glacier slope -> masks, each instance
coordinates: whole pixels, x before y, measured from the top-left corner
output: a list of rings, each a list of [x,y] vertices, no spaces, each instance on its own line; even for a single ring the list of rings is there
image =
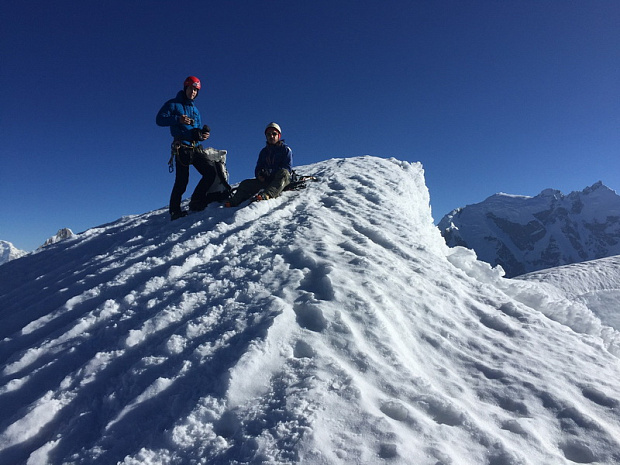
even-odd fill
[[[611,349],[615,341],[551,320],[538,308],[540,285],[507,280],[464,248],[448,249],[432,220],[422,166],[391,159],[361,157],[329,160],[298,169],[322,178],[304,191],[285,193],[281,198],[230,210],[213,204],[203,212],[170,223],[165,209],[129,217],[89,230],[32,255],[0,267],[0,462],[19,464],[174,464],[309,463],[471,464],[616,463],[620,460],[620,364]],[[570,300],[559,297],[552,304],[570,308]]]

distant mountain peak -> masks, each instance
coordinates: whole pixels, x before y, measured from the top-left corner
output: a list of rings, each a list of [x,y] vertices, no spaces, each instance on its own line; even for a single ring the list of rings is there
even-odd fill
[[[535,197],[496,194],[479,203],[457,209],[444,216],[438,225],[449,247],[462,246],[475,250],[479,258],[493,265],[501,265],[509,277],[538,270],[620,254],[620,196],[599,181],[584,189],[565,195],[559,190],[547,188]]]
[[[581,191],[582,194],[587,195],[598,191],[603,192],[609,192],[615,194],[615,191],[614,191],[602,183],[602,181],[599,181],[590,186],[588,187],[587,187]]]
[[[57,234],[47,239],[42,246],[38,248],[42,248],[61,241],[69,238],[75,235],[70,228],[63,228],[58,230]]]
[[[2,240],[0,240],[0,265],[1,265],[9,261],[14,259],[19,258],[27,254],[28,252],[18,249],[10,242]]]
[[[544,197],[548,197],[561,198],[564,196],[562,192],[558,190],[550,188],[547,188],[540,192],[541,193],[537,196]]]
[[[598,181],[588,188],[584,189],[584,192],[589,189],[590,190],[594,190],[599,188],[603,188],[610,189],[606,186],[605,186],[601,180]]]

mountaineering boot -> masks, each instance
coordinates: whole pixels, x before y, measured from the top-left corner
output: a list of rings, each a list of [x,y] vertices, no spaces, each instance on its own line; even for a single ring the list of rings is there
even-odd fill
[[[180,210],[182,211],[173,212],[169,215],[171,215],[171,221],[174,221],[180,218],[184,217],[188,215],[188,212],[184,210]]]
[[[271,198],[268,194],[262,193],[256,195],[253,200],[256,201],[268,200]]]
[[[206,208],[207,204],[205,203],[194,203],[190,202],[189,206],[189,210],[193,212],[198,212],[202,211]]]

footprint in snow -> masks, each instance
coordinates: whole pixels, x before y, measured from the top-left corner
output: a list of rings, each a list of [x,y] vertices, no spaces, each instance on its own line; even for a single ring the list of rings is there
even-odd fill
[[[396,401],[389,401],[384,403],[380,406],[380,410],[386,415],[391,418],[397,421],[404,421],[408,419],[409,413],[405,406],[400,403]]]
[[[379,447],[379,452],[378,454],[380,458],[385,459],[390,459],[398,457],[398,452],[397,445],[392,443],[382,443]]]
[[[436,398],[429,397],[419,401],[419,403],[424,410],[432,417],[434,421],[440,424],[445,424],[451,426],[461,426],[465,420],[465,415],[447,402]]]
[[[586,398],[595,403],[599,405],[604,407],[615,408],[620,404],[617,400],[609,397],[604,393],[597,389],[588,387],[582,388],[582,393]]]
[[[591,449],[584,443],[575,439],[574,441],[566,441],[560,444],[559,446],[562,451],[567,459],[573,462],[580,463],[589,463],[598,462],[597,458]]]
[[[294,306],[294,311],[296,315],[296,322],[303,328],[317,332],[321,332],[327,328],[328,322],[324,316],[322,311],[315,302],[309,301],[298,301]]]
[[[475,363],[475,368],[479,370],[487,379],[495,380],[504,378],[505,376],[504,372],[500,370],[489,367],[480,363]]]
[[[298,340],[295,345],[293,354],[295,358],[311,358],[315,356],[315,351],[313,347],[307,342],[302,340]]]

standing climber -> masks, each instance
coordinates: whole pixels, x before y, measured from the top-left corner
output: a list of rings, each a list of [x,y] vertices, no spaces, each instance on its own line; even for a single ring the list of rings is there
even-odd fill
[[[204,209],[207,205],[207,193],[216,178],[216,171],[214,166],[200,150],[194,150],[200,147],[199,142],[208,139],[211,131],[207,125],[202,126],[202,122],[200,113],[194,102],[201,88],[201,81],[196,76],[189,76],[184,81],[183,90],[179,91],[176,97],[166,102],[159,111],[156,118],[156,124],[163,127],[168,126],[173,139],[174,163],[176,167],[175,182],[170,196],[169,211],[172,221],[187,215],[187,211],[182,210],[181,205],[182,197],[187,187],[189,180],[189,166],[193,165],[202,177],[192,194],[189,206],[190,210],[199,211]]]
[[[278,124],[273,122],[268,124],[265,130],[266,146],[260,151],[255,169],[255,178],[242,181],[239,185],[235,193],[224,206],[231,207],[236,206],[254,195],[254,200],[266,200],[278,197],[284,188],[291,182],[292,168],[292,150],[281,137],[281,129]]]

